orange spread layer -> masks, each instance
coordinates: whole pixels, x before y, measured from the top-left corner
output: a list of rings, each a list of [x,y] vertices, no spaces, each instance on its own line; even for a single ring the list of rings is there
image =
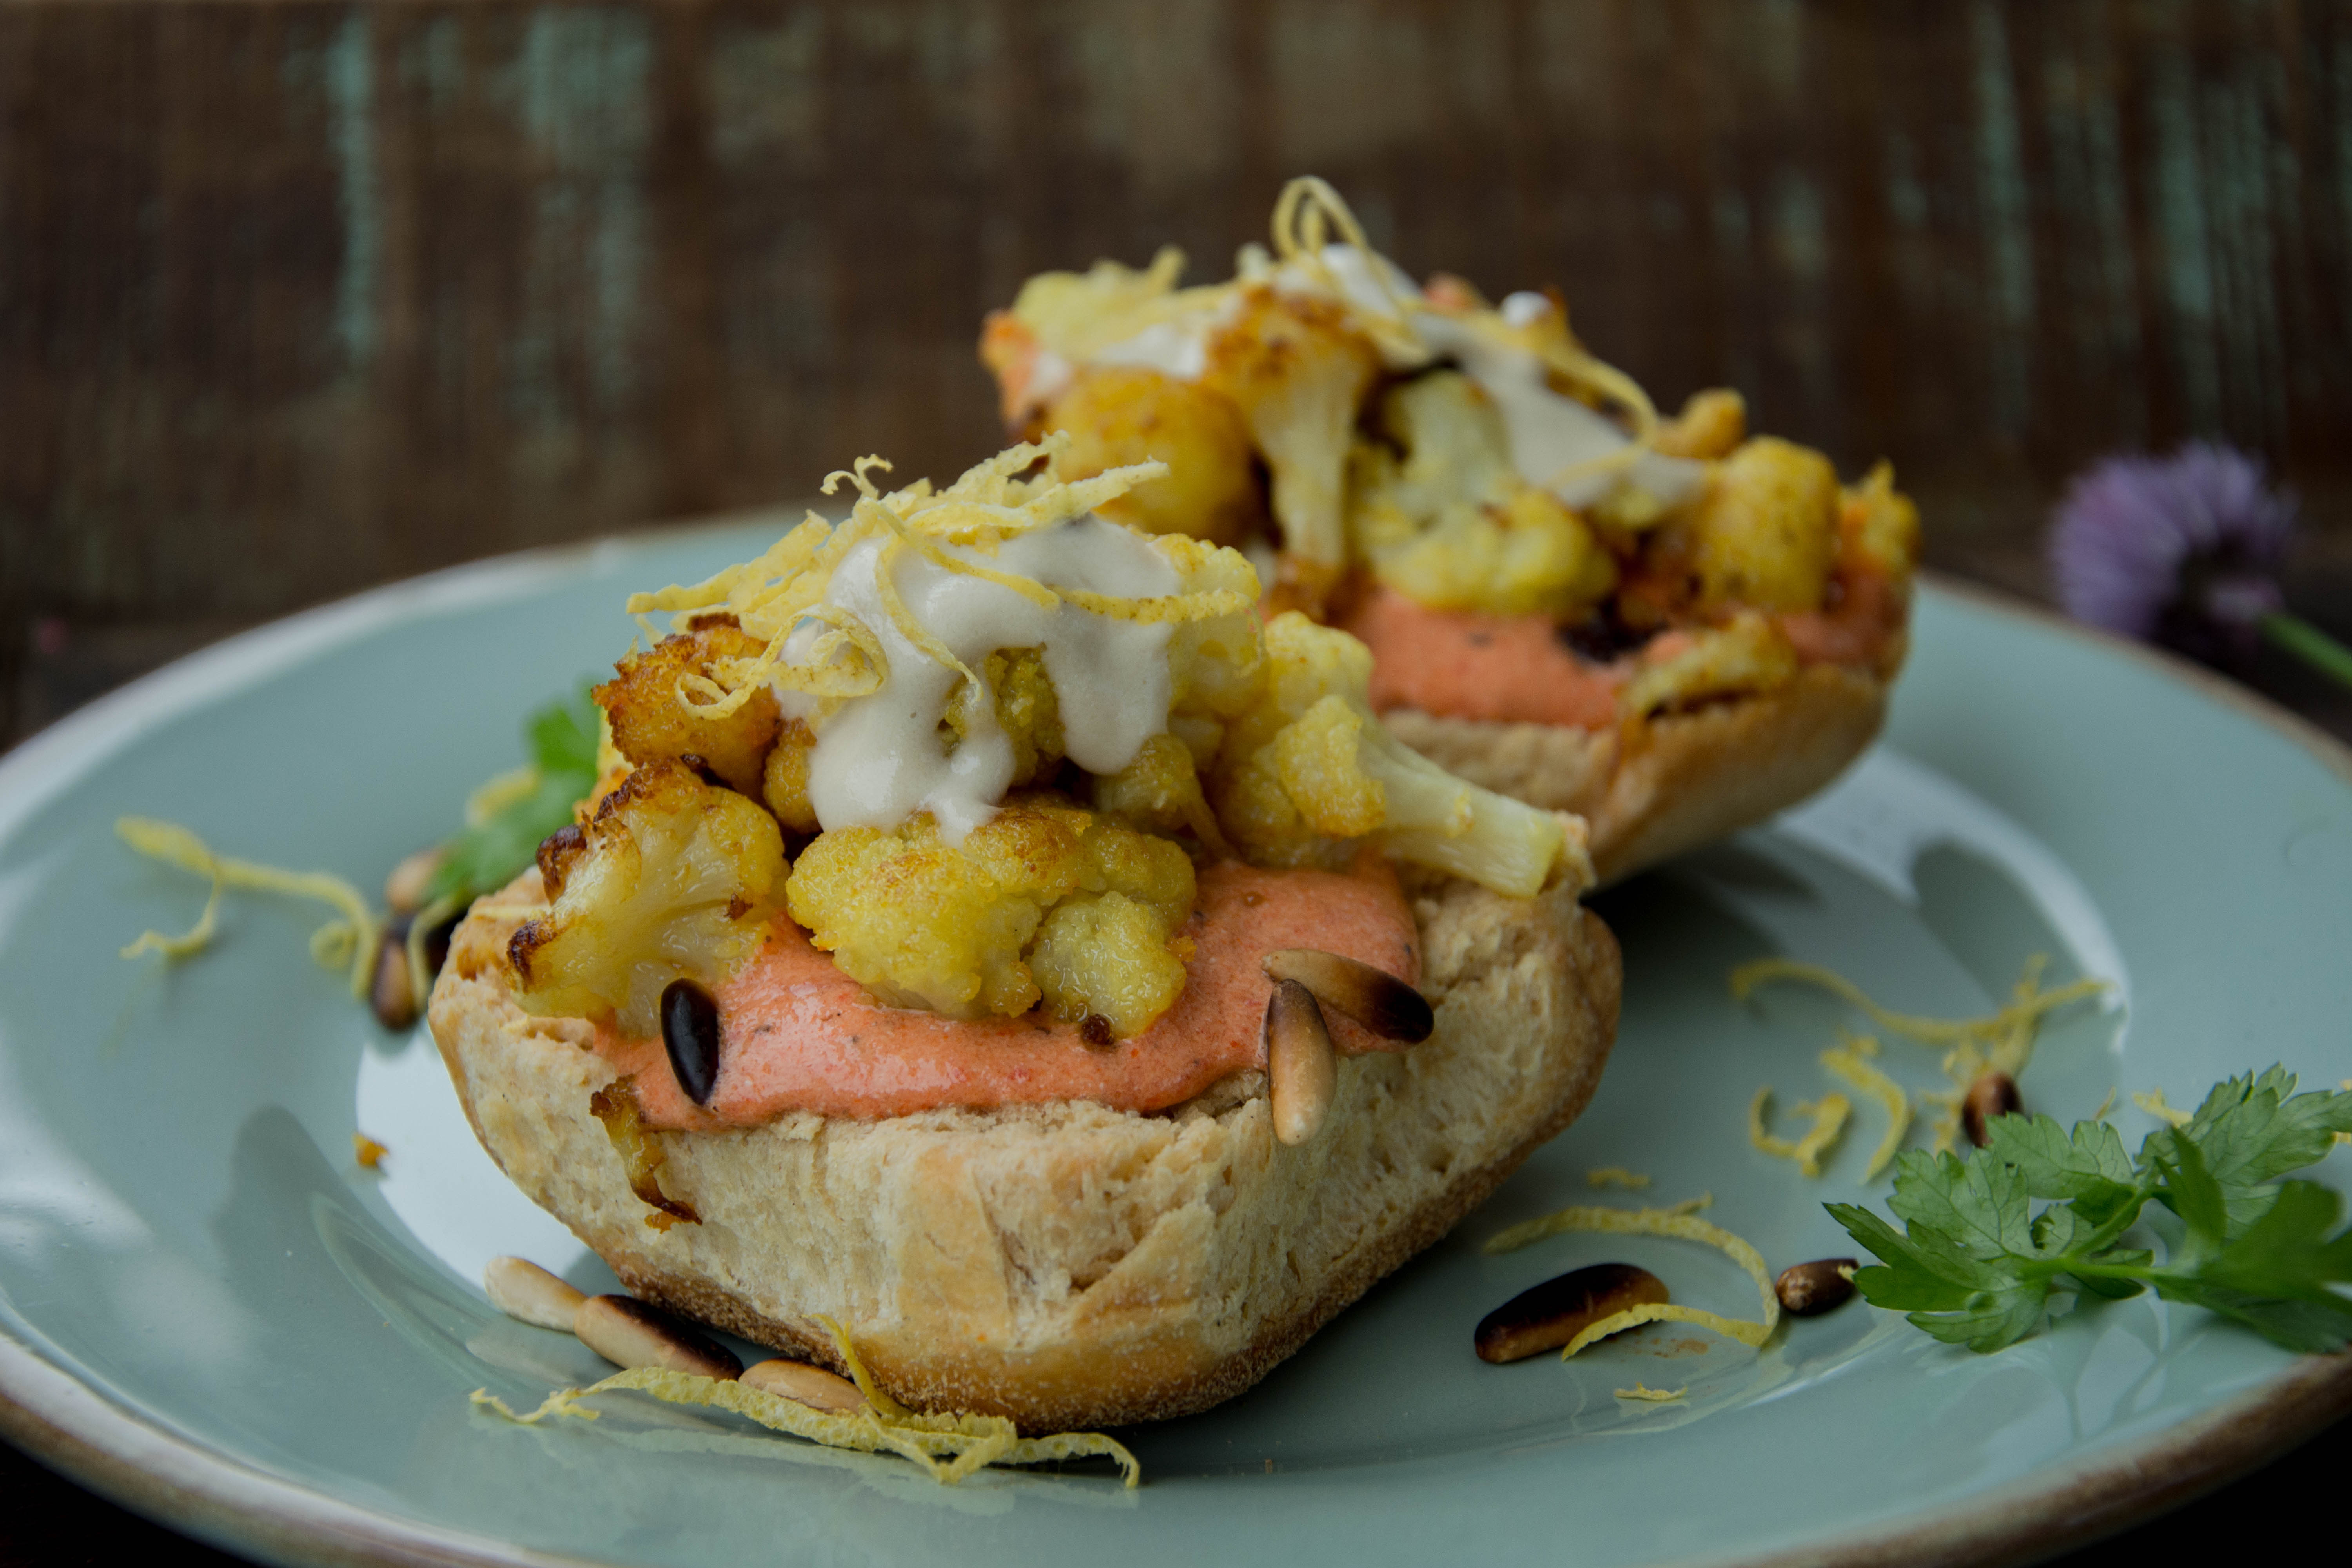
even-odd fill
[[[1104,1047],[1087,1046],[1076,1025],[1055,1022],[1040,1008],[1020,1017],[964,1021],[877,1004],[790,922],[781,922],[761,952],[716,992],[721,1022],[721,1069],[709,1107],[698,1109],[678,1088],[661,1044],[599,1031],[595,1048],[623,1072],[633,1074],[644,1119],[657,1129],[697,1130],[757,1125],[792,1110],[871,1120],[950,1107],[976,1109],[1084,1099],[1122,1110],[1154,1111],[1182,1102],[1236,1071],[1262,1066],[1262,1021],[1271,987],[1261,968],[1265,952],[1307,946],[1349,956],[1417,984],[1419,958],[1415,924],[1386,860],[1367,854],[1351,875],[1217,863],[1200,872],[1196,908],[1185,930],[1195,944],[1186,987],[1170,1009],[1138,1037]],[[1334,1012],[1326,1017],[1342,1052],[1394,1048]]]
[[[1819,611],[1784,614],[1778,619],[1802,663],[1875,667],[1904,621],[1906,610],[1905,598],[1881,572],[1850,568],[1840,572],[1832,587],[1832,605]]]
[[[1366,644],[1375,657],[1370,699],[1379,711],[1401,707],[1470,720],[1608,729],[1618,721],[1617,696],[1639,661],[1633,658],[1605,666],[1587,661],[1561,642],[1548,616],[1499,616],[1433,609],[1382,585],[1363,593],[1340,625]],[[1903,622],[1906,605],[1885,576],[1873,571],[1842,571],[1832,589],[1833,607],[1777,616],[1802,664],[1874,666]],[[1658,660],[1688,645],[1685,633],[1672,630],[1651,641],[1640,658]]]
[[[1623,671],[1582,660],[1559,640],[1550,619],[1540,616],[1500,616],[1432,609],[1391,588],[1377,586],[1363,594],[1341,625],[1370,647],[1375,658],[1369,696],[1376,710],[1404,707],[1473,720],[1537,722],[1599,730],[1615,722],[1617,690],[1626,678]]]

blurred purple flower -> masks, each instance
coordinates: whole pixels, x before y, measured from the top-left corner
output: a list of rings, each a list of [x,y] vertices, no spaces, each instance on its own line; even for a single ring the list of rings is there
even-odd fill
[[[2051,562],[2063,606],[2078,620],[2136,638],[2158,642],[2210,663],[2243,665],[2252,658],[2263,620],[2284,608],[2275,577],[2294,526],[2297,508],[2292,496],[2270,490],[2261,462],[2224,446],[2192,442],[2168,458],[2121,458],[2102,462],[2075,479],[2059,506],[2050,543]]]

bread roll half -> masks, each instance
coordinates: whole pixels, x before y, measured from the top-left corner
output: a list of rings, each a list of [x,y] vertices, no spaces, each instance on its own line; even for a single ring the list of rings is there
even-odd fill
[[[1601,731],[1548,724],[1465,720],[1404,708],[1386,710],[1381,720],[1399,740],[1460,778],[1536,805],[1579,814],[1591,824],[1591,852],[1603,885],[1764,819],[1823,788],[1867,747],[1883,724],[1891,680],[1867,669],[1816,664],[1782,688],[1650,719],[1642,724]]]
[[[638,1296],[774,1348],[835,1364],[820,1313],[842,1321],[883,1388],[913,1407],[1004,1414],[1030,1432],[1102,1426],[1187,1415],[1242,1393],[1377,1280],[1438,1238],[1584,1108],[1597,1086],[1617,1023],[1622,968],[1614,938],[1564,889],[1523,902],[1449,879],[1412,889],[1435,1034],[1407,1053],[1343,1058],[1334,1110],[1312,1142],[1278,1144],[1258,1074],[1243,1074],[1174,1112],[1136,1115],[1083,1102],[856,1121],[798,1113],[742,1131],[661,1133],[664,1185],[702,1220],[654,1230],[588,1100],[614,1077],[583,1021],[530,1017],[513,1003],[501,954],[511,928],[542,903],[533,871],[461,926],[430,1005],[430,1026],[478,1136],[509,1178],[591,1246]]]

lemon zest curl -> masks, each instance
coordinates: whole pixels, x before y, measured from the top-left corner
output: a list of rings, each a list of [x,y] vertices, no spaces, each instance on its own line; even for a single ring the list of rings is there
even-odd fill
[[[1024,1466],[1088,1457],[1108,1457],[1119,1465],[1127,1489],[1139,1486],[1141,1467],[1129,1449],[1104,1434],[1078,1432],[1023,1438],[1007,1417],[970,1413],[924,1414],[908,1409],[877,1387],[844,1330],[832,1318],[818,1317],[866,1403],[853,1413],[825,1412],[745,1384],[654,1367],[625,1370],[587,1387],[553,1391],[537,1408],[520,1415],[484,1388],[474,1391],[469,1401],[519,1425],[531,1426],[556,1415],[594,1420],[600,1414],[583,1402],[602,1394],[634,1390],[672,1405],[719,1408],[745,1417],[769,1428],[831,1447],[863,1452],[888,1451],[917,1464],[941,1485],[955,1485],[988,1465]]]
[[[1749,1243],[1733,1233],[1675,1209],[1629,1209],[1576,1205],[1512,1226],[1488,1239],[1481,1249],[1488,1256],[1509,1252],[1554,1235],[1566,1233],[1645,1234],[1694,1241],[1717,1248],[1737,1262],[1759,1285],[1763,1320],[1753,1322],[1672,1303],[1648,1303],[1631,1308],[1591,1324],[1566,1345],[1561,1353],[1564,1361],[1600,1339],[1650,1321],[1683,1321],[1711,1330],[1753,1348],[1760,1348],[1777,1329],[1781,1311],[1771,1277],[1760,1255]]]
[[[121,951],[124,960],[156,951],[175,961],[203,952],[215,933],[221,896],[227,888],[243,888],[316,900],[340,911],[341,918],[319,926],[310,940],[310,955],[325,968],[350,968],[352,994],[364,999],[369,991],[382,923],[355,887],[342,879],[322,871],[295,871],[216,854],[191,830],[178,824],[127,815],[115,822],[116,836],[136,852],[211,880],[211,891],[196,924],[177,937],[149,930]]]

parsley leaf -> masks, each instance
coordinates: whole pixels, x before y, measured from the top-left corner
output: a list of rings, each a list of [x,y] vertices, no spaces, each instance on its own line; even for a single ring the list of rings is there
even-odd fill
[[[2011,1344],[2036,1328],[2054,1289],[2119,1300],[2152,1288],[2164,1299],[2208,1308],[2296,1351],[2336,1351],[2352,1342],[2352,1300],[2333,1288],[2352,1281],[2352,1228],[2337,1231],[2343,1201],[2326,1186],[2279,1178],[2326,1155],[2337,1131],[2352,1131],[2352,1093],[2294,1094],[2294,1076],[2279,1068],[2219,1084],[2186,1125],[2151,1133],[2134,1160],[2114,1130],[2101,1121],[2078,1122],[2069,1133],[2049,1118],[2000,1117],[1988,1124],[1989,1145],[1968,1157],[1905,1154],[1889,1204],[1904,1230],[1853,1205],[1828,1205],[1832,1215],[1882,1262],[1856,1271],[1854,1283],[1874,1304],[1906,1311],[1914,1324],[1940,1339],[1985,1352]],[[2118,1245],[2151,1199],[2180,1216],[2184,1238],[2159,1265],[2152,1250]]]
[[[2053,1212],[2092,1220],[2095,1228],[2102,1219],[2126,1208],[2136,1215],[2142,1201],[2138,1173],[2114,1127],[2099,1121],[2077,1123],[2071,1137],[2052,1117],[2011,1115],[1995,1118],[1985,1124],[1998,1159],[2016,1168],[2033,1198],[2066,1200],[2070,1207]]]
[[[428,889],[428,899],[468,901],[504,885],[532,861],[541,840],[572,820],[572,806],[594,788],[599,730],[598,711],[585,690],[534,711],[524,727],[531,760],[526,787],[513,794],[448,843]]]
[[[2275,1066],[2256,1079],[2252,1074],[2217,1084],[2184,1127],[2159,1131],[2150,1138],[2147,1154],[2178,1163],[2172,1147],[2182,1141],[2195,1144],[2212,1180],[2219,1186],[2227,1215],[2226,1234],[2234,1237],[2259,1218],[2273,1198],[2273,1182],[2290,1172],[2318,1161],[2331,1150],[2336,1131],[2352,1132],[2352,1092],[2322,1092],[2294,1096],[2295,1078]]]

